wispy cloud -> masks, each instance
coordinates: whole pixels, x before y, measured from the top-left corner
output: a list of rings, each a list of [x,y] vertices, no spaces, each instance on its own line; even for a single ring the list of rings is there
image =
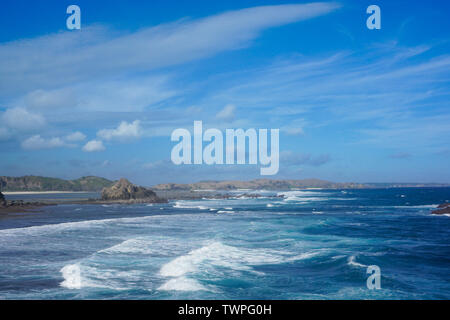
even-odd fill
[[[235,112],[236,108],[235,105],[229,104],[228,104],[221,110],[220,110],[216,116],[217,119],[219,120],[230,121],[234,119],[235,117]]]
[[[165,105],[166,120],[158,122],[158,127],[147,129],[148,135],[160,135],[171,130],[172,126],[183,113],[167,106],[171,100],[181,96],[184,92],[173,84],[173,72],[169,72],[163,68],[212,56],[221,52],[245,48],[266,29],[312,18],[329,13],[340,7],[335,3],[312,3],[304,4],[265,6],[232,11],[198,19],[183,19],[176,22],[141,29],[135,32],[116,31],[104,26],[85,26],[78,32],[61,32],[31,39],[19,40],[0,44],[0,102],[7,110],[0,115],[0,122],[8,129],[2,129],[1,140],[20,137],[22,132],[33,132],[48,136],[53,125],[95,122],[102,122],[107,113],[115,112],[119,114],[116,118],[125,117],[124,113],[141,113]],[[99,132],[101,139],[120,139],[120,133],[108,130]],[[234,110],[227,106],[218,116],[220,120],[233,118]],[[156,121],[161,118],[160,113],[151,121]]]
[[[0,95],[25,92],[35,88],[50,88],[56,85],[61,86],[80,81],[126,72],[149,70],[178,64],[210,56],[223,51],[239,49],[245,47],[265,29],[311,18],[326,14],[337,9],[339,5],[335,3],[313,3],[256,7],[224,13],[197,20],[182,20],[178,22],[143,29],[133,33],[125,34],[112,31],[102,27],[85,27],[79,32],[63,32],[30,40],[20,40],[0,45]],[[45,95],[39,98],[46,100]]]
[[[310,128],[327,127],[348,131],[352,130],[355,136],[360,135],[353,142],[365,143],[396,147],[408,142],[424,145],[440,144],[448,138],[450,134],[448,123],[448,79],[447,75],[450,71],[450,58],[445,55],[429,58],[413,59],[427,51],[429,47],[410,48],[390,45],[389,50],[384,47],[356,53],[342,52],[324,58],[293,58],[282,60],[263,68],[243,71],[240,76],[233,75],[228,81],[228,87],[212,93],[209,101],[218,101],[229,100],[246,107],[243,111],[253,122],[264,121],[260,115],[262,110],[267,110],[272,126],[279,125],[285,133],[300,133]]]
[[[70,152],[61,151],[61,173],[73,151],[93,152],[106,150],[107,144],[122,142],[120,147],[108,152],[110,159],[128,147],[124,142],[134,140],[141,146],[134,155],[139,163],[154,161],[146,167],[147,178],[159,175],[162,183],[170,179],[192,181],[195,177],[219,179],[259,177],[257,167],[175,167],[161,160],[169,154],[168,145],[161,144],[175,128],[192,128],[193,120],[203,120],[205,128],[279,128],[281,133],[280,150],[294,150],[282,154],[280,168],[288,178],[299,173],[325,177],[330,172],[341,178],[349,172],[361,173],[373,161],[384,162],[385,168],[396,163],[388,158],[407,159],[409,152],[415,156],[413,161],[398,161],[398,165],[413,162],[428,165],[425,154],[440,164],[436,172],[448,167],[446,146],[450,138],[449,91],[450,57],[442,44],[419,44],[405,47],[387,29],[381,43],[358,42],[358,33],[342,20],[342,30],[329,30],[348,34],[345,38],[352,46],[327,44],[320,38],[302,44],[308,49],[302,52],[301,46],[284,45],[287,38],[262,35],[268,29],[334,12],[340,5],[333,3],[315,3],[307,5],[286,5],[258,7],[227,12],[199,19],[184,19],[131,32],[99,26],[85,26],[78,32],[65,32],[0,44],[0,138],[2,145],[12,151],[6,158],[14,159],[21,146],[27,150],[72,147],[78,147]],[[97,168],[105,168],[104,172],[130,172],[138,168],[118,161],[103,167],[100,153],[95,155]],[[245,49],[256,41],[261,46],[245,52],[223,53]],[[293,27],[280,30],[288,35],[303,30]],[[154,142],[157,152],[150,152],[143,146]],[[90,164],[86,161],[82,168],[90,171]],[[137,169],[134,177],[145,179]]]
[[[71,145],[67,143],[62,139],[58,137],[55,137],[47,139],[43,138],[39,135],[35,135],[23,141],[21,145],[23,149],[30,150],[34,150],[47,149],[63,147],[70,147]]]

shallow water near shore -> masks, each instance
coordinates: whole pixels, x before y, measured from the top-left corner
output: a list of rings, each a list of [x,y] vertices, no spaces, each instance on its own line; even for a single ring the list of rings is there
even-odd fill
[[[394,189],[340,190],[314,190],[269,192],[258,191],[267,197],[257,198],[215,199],[172,201],[168,204],[104,205],[81,205],[65,204],[42,208],[40,213],[28,213],[17,218],[0,220],[0,298],[5,299],[450,299],[450,243],[450,217],[430,215],[430,211],[450,198],[450,188],[401,188]],[[381,270],[381,290],[369,290],[366,285],[368,265],[378,265]],[[272,198],[278,194],[285,198]]]

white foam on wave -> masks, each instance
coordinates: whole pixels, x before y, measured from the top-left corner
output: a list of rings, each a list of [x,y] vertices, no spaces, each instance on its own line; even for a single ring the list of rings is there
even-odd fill
[[[326,201],[329,199],[325,197],[304,197],[292,196],[288,196],[282,201],[289,202],[293,202],[291,201],[306,203],[306,202],[321,201]]]
[[[304,260],[312,258],[321,254],[321,253],[326,250],[318,250],[316,251],[308,252],[300,254],[301,255],[296,255],[292,257],[287,259],[287,261],[293,261]]]
[[[292,197],[298,197],[317,196],[325,196],[331,194],[327,192],[309,191],[303,191],[297,190],[295,191],[289,191],[279,192],[278,191],[277,196]]]
[[[227,213],[235,213],[235,211],[229,210],[219,210],[216,212],[220,214]]]
[[[158,288],[158,290],[167,291],[211,291],[211,290],[202,285],[197,281],[193,279],[189,278],[182,277],[178,277],[170,280],[166,282]]]
[[[124,282],[131,282],[133,285],[137,282],[142,279],[142,274],[139,272],[134,270],[128,271],[121,271],[116,269],[106,268],[99,265],[87,265],[88,261],[82,264],[81,263],[69,264],[63,267],[60,271],[64,279],[60,284],[60,286],[70,289],[80,289],[88,287],[99,288],[106,288],[114,290],[126,290],[131,289],[131,286],[124,286]]]
[[[188,274],[202,273],[201,270],[214,270],[215,267],[224,267],[234,270],[251,272],[256,273],[251,266],[263,264],[274,264],[279,263],[284,260],[279,256],[267,250],[257,249],[242,249],[226,245],[219,242],[215,242],[192,251],[185,255],[178,257],[162,266],[159,272],[161,276],[171,278],[159,288],[162,290],[194,290],[211,290],[199,284],[196,280],[187,277]]]
[[[89,220],[74,222],[68,222],[64,223],[35,226],[20,228],[16,228],[0,230],[0,235],[6,235],[8,236],[39,233],[58,232],[71,229],[76,229],[74,228],[80,229],[87,228],[104,224],[121,219],[122,218],[116,219],[107,219],[93,220]]]
[[[140,237],[138,238],[133,238],[125,240],[118,244],[98,251],[95,253],[104,254],[117,254],[148,255],[167,256],[171,256],[175,250],[175,252],[181,252],[185,248],[185,244],[179,241],[172,238],[168,238],[164,237],[160,238],[152,238]]]
[[[307,191],[289,191],[285,192],[277,192],[277,196],[284,196],[283,202],[291,202],[304,203],[320,201],[339,200],[345,201],[354,200],[358,200],[355,198],[349,198],[329,197],[333,194],[329,192]]]
[[[395,208],[409,208],[426,209],[430,209],[437,208],[438,206],[438,204],[431,204],[429,205],[414,205],[398,206],[392,206]]]
[[[368,266],[357,262],[356,261],[356,257],[354,255],[349,257],[348,262],[347,264],[351,266],[360,267],[364,268]]]
[[[129,239],[122,242],[114,246],[98,251],[98,253],[117,254],[117,253],[130,254],[151,254],[155,251],[151,247],[151,242],[147,240],[143,239],[136,238],[134,239]]]
[[[174,208],[189,209],[195,209],[206,210],[210,208],[208,207],[203,205],[199,205],[194,203],[192,203],[185,201],[176,201],[174,205],[173,206]]]
[[[214,242],[192,251],[185,255],[176,258],[162,266],[159,272],[161,276],[174,278],[183,277],[189,274],[200,273],[206,269],[210,270],[216,267],[222,267],[237,271],[244,271],[260,274],[262,273],[255,271],[252,267],[259,265],[277,264],[305,259],[308,259],[321,253],[318,251],[307,252],[297,255],[290,252],[267,249],[255,249],[241,248],[225,245],[220,242]]]
[[[61,272],[64,279],[64,281],[59,284],[63,287],[70,289],[80,289],[82,286],[81,273],[80,266],[77,264],[71,264],[63,267],[60,271]]]
[[[100,219],[96,220],[87,220],[72,222],[68,222],[55,224],[51,224],[19,228],[13,228],[0,230],[0,236],[13,236],[26,235],[38,233],[58,232],[75,229],[85,229],[95,227],[102,226],[106,224],[117,223],[132,223],[143,222],[166,216],[160,215],[154,215],[150,216],[137,217],[125,218]],[[171,215],[172,218],[178,215]]]

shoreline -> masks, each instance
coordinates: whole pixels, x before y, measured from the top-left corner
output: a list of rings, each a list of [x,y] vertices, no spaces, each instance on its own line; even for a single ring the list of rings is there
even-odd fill
[[[238,195],[232,193],[239,190],[195,190],[155,190],[156,194],[162,202],[156,202],[150,199],[109,200],[104,200],[100,198],[85,198],[75,199],[71,198],[51,199],[41,199],[37,198],[16,200],[7,200],[7,206],[0,205],[0,218],[8,217],[12,213],[28,213],[47,206],[68,205],[107,205],[111,204],[126,205],[141,204],[166,203],[170,201],[185,200],[218,199],[261,198],[259,197],[284,198],[285,196],[278,191],[278,194],[266,195],[255,193],[251,193],[245,192]],[[60,194],[91,194],[96,192],[88,192],[82,191],[78,192],[56,191],[44,191],[40,192],[34,191],[26,192],[5,192],[4,195],[37,195]],[[294,191],[309,190],[328,190],[321,188],[304,188]],[[238,191],[253,191],[246,189],[242,189]],[[435,214],[439,212],[432,212]]]
[[[24,204],[5,206],[7,207],[0,207],[0,218],[9,217],[11,217],[7,214],[14,213],[22,213],[37,212],[41,212],[39,211],[34,211],[38,209],[49,206],[55,206],[59,204],[57,203],[24,203]]]
[[[168,191],[164,192],[157,192],[158,196],[163,201],[159,202],[152,201],[148,199],[111,200],[94,199],[90,198],[82,199],[60,199],[56,200],[52,199],[47,201],[43,200],[37,200],[26,202],[22,200],[13,200],[7,201],[7,206],[0,206],[0,218],[7,217],[9,213],[27,213],[40,208],[48,206],[67,205],[75,204],[80,205],[103,205],[116,204],[123,205],[168,203],[169,201],[184,200],[217,199],[244,198],[258,198],[264,196],[260,194],[251,194],[245,193],[238,196],[228,193],[202,192],[204,193],[177,191]],[[281,198],[282,196],[273,195],[272,198]],[[62,194],[67,192],[58,192]],[[45,192],[47,195],[49,192]]]
[[[97,192],[83,191],[3,191],[2,193],[5,195],[31,195],[50,194],[84,194],[95,193]]]

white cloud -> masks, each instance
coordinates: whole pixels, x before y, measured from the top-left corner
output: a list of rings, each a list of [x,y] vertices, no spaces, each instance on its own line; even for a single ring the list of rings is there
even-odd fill
[[[68,141],[73,142],[77,142],[82,141],[87,137],[84,134],[78,131],[76,132],[75,132],[66,136],[65,139]]]
[[[273,64],[256,69],[244,70],[237,76],[235,72],[228,78],[222,75],[220,91],[203,100],[205,104],[216,101],[231,101],[246,108],[241,111],[256,124],[258,120],[278,127],[287,134],[301,134],[300,128],[307,130],[313,134],[320,128],[344,128],[355,133],[350,143],[373,144],[400,148],[410,144],[433,147],[448,140],[450,130],[448,124],[448,104],[446,99],[448,82],[446,77],[450,69],[450,57],[445,55],[417,60],[409,59],[416,54],[420,54],[423,50],[399,47],[394,47],[387,51],[365,52],[342,52],[320,58],[294,57],[284,60],[278,60]],[[271,116],[262,118],[259,115],[262,109]]]
[[[17,105],[21,105],[26,107],[30,109],[56,109],[70,105],[70,106],[74,106],[77,100],[76,96],[72,90],[68,88],[62,88],[64,89],[50,90],[43,90],[41,89],[35,90],[29,93],[23,98],[16,102]]]
[[[235,115],[235,111],[236,107],[234,105],[230,104],[227,104],[216,116],[216,118],[219,120],[230,121],[234,119]]]
[[[23,141],[21,145],[23,149],[30,150],[48,149],[52,148],[63,147],[67,147],[71,145],[66,144],[61,138],[57,137],[47,139],[43,138],[39,135],[35,135]]]
[[[99,27],[85,27],[77,33],[68,31],[33,39],[14,41],[0,45],[0,94],[10,95],[16,93],[25,93],[36,88],[44,89],[56,86],[62,86],[101,77],[114,73],[150,70],[182,63],[211,56],[223,51],[239,49],[245,47],[265,29],[312,18],[329,13],[340,6],[335,3],[312,3],[253,7],[241,10],[232,11],[196,20],[187,20],[146,28],[130,34],[119,33]],[[42,94],[37,100],[38,104],[47,103],[48,98]]]
[[[105,148],[102,141],[98,140],[92,140],[88,142],[87,142],[83,148],[81,149],[86,152],[91,152],[104,151],[105,149]]]
[[[77,107],[83,110],[90,111],[125,112],[123,111],[143,111],[146,107],[157,104],[176,95],[177,91],[169,87],[170,76],[166,75],[154,75],[152,76],[141,76],[130,79],[128,78],[111,81],[102,81],[98,83],[89,82],[78,85],[72,89],[79,98],[76,104]],[[69,102],[66,106],[70,107]]]
[[[32,131],[44,126],[46,123],[45,119],[42,115],[32,113],[23,108],[12,108],[5,111],[2,116],[2,122],[8,127],[20,131]]]
[[[142,134],[142,129],[140,126],[140,120],[136,120],[131,123],[125,121],[121,122],[117,128],[113,129],[105,129],[101,130],[96,134],[101,138],[105,140],[117,140],[121,141],[128,140],[134,138],[139,138]]]

